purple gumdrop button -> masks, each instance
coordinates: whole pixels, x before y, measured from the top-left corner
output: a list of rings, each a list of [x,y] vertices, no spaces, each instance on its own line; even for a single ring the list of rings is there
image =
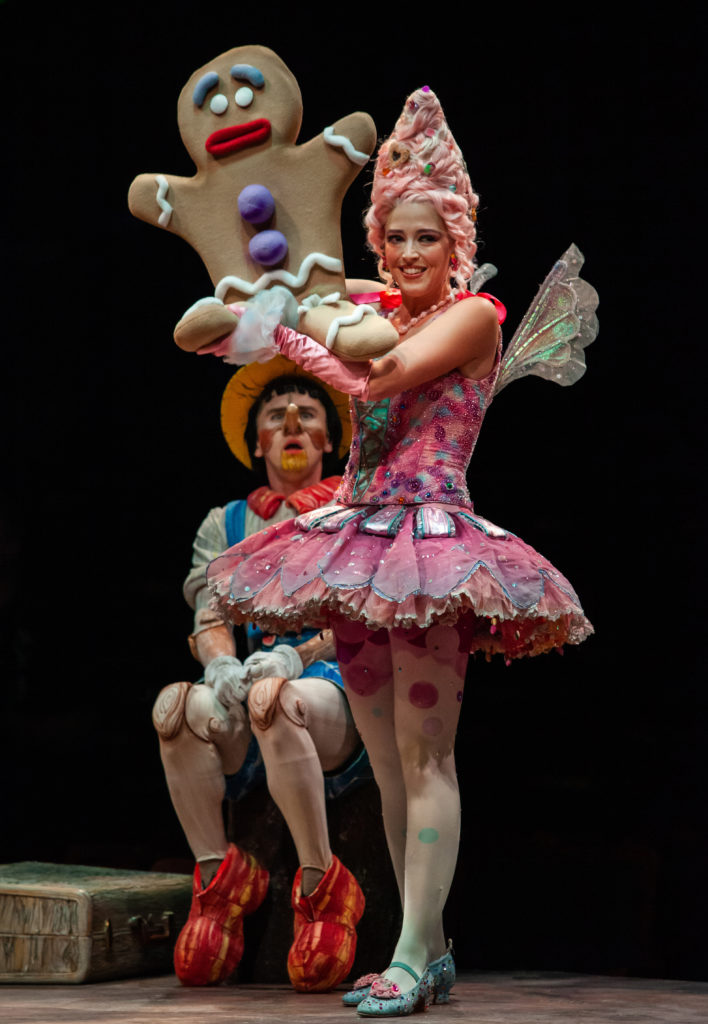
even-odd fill
[[[255,184],[247,186],[240,192],[237,202],[240,215],[247,222],[253,224],[261,224],[268,220],[273,214],[275,207],[274,199],[269,189],[261,185]]]
[[[254,261],[264,266],[272,266],[281,262],[285,257],[288,251],[288,245],[285,236],[277,230],[264,230],[256,234],[249,242],[249,254]]]

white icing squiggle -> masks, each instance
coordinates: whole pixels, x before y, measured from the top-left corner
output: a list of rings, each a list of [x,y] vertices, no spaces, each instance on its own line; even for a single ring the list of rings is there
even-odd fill
[[[355,149],[350,139],[345,136],[335,134],[333,126],[325,127],[323,134],[325,141],[329,144],[343,149],[345,154],[352,162],[364,166],[369,160],[369,154],[364,153]]]
[[[364,316],[370,314],[377,316],[376,312],[371,306],[363,304],[356,306],[352,314],[336,318],[331,323],[328,330],[325,343],[328,349],[332,348],[336,339],[337,334],[340,328],[360,323]]]
[[[253,295],[262,290],[274,281],[281,281],[290,288],[301,288],[305,283],[314,265],[319,265],[324,269],[333,273],[339,273],[343,270],[342,260],[316,252],[308,254],[301,263],[297,275],[284,270],[277,270],[266,272],[254,282],[250,282],[236,276],[226,276],[219,281],[215,289],[215,296],[220,299],[224,299],[229,289],[233,288],[249,295]]]
[[[158,204],[162,211],[158,219],[158,223],[162,228],[167,227],[170,221],[173,210],[172,206],[165,198],[169,190],[169,185],[164,175],[158,174],[156,180],[158,187],[156,199]]]
[[[298,307],[298,314],[300,315],[320,305],[330,305],[335,304],[339,300],[341,296],[339,292],[335,292],[321,298],[316,292],[306,297]]]

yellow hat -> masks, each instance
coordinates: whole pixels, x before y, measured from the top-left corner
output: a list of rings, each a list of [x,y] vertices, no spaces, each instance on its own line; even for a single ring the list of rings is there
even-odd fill
[[[221,424],[223,434],[229,447],[238,460],[248,468],[253,469],[245,438],[245,434],[249,413],[253,404],[270,382],[276,378],[285,375],[301,377],[322,387],[332,401],[342,426],[342,437],[338,454],[340,458],[349,450],[351,443],[351,428],[348,397],[302,369],[282,355],[277,355],[266,363],[252,363],[242,367],[231,377],[224,391],[221,404]]]

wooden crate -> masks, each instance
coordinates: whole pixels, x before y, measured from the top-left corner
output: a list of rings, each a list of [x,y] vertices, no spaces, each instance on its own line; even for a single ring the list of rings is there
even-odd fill
[[[35,862],[0,865],[0,983],[75,983],[171,972],[172,955],[177,935],[187,919],[191,898],[190,876]]]

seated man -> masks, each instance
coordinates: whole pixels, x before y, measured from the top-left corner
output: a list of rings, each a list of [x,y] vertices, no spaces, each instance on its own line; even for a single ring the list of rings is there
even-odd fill
[[[263,461],[268,482],[245,499],[210,511],[195,537],[192,569],[185,582],[184,595],[196,613],[189,647],[204,669],[203,684],[173,683],[161,692],[152,711],[171,799],[196,861],[191,912],[175,948],[175,970],[185,985],[211,984],[228,978],[243,953],[243,916],[255,910],[265,897],[269,873],[251,856],[226,840],[221,803],[226,795],[236,800],[264,779],[292,834],[300,865],[293,884],[294,940],[288,959],[288,972],[295,989],[320,992],[336,986],[350,971],[356,947],[355,926],[364,910],[364,897],[354,877],[330,851],[324,795],[335,796],[371,773],[343,691],[330,631],[273,638],[250,626],[247,639],[252,652],[241,665],[231,630],[208,605],[205,571],[210,560],[256,530],[331,502],[340,478],[322,479],[323,457],[339,450],[343,424],[350,430],[345,400],[279,357],[266,364],[252,364],[237,371],[224,392],[221,427],[234,454],[251,469],[252,459]]]

